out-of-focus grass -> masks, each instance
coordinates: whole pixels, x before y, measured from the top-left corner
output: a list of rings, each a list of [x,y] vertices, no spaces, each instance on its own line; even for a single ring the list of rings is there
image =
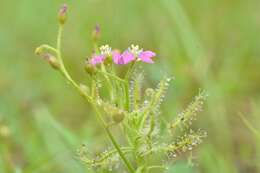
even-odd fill
[[[260,145],[253,134],[249,131],[238,116],[240,111],[257,128],[260,122],[259,114],[260,94],[260,52],[259,48],[260,42],[259,32],[260,28],[259,8],[260,4],[258,0],[245,1],[241,0],[212,0],[208,1],[200,0],[193,1],[161,0],[156,1],[146,0],[103,0],[75,1],[67,0],[70,10],[69,19],[65,29],[64,46],[65,59],[72,74],[77,80],[88,82],[88,77],[82,71],[83,59],[91,53],[90,32],[97,22],[101,25],[102,33],[101,43],[109,43],[114,47],[125,48],[131,43],[136,43],[159,53],[155,65],[145,67],[149,81],[153,83],[165,73],[173,75],[177,78],[167,97],[167,102],[164,106],[164,115],[166,119],[175,116],[200,88],[205,89],[209,94],[207,106],[196,125],[204,128],[209,132],[209,136],[203,145],[197,150],[195,162],[198,166],[186,169],[182,162],[177,162],[175,167],[168,169],[178,172],[220,172],[224,173],[241,172],[260,172],[259,164],[260,160]],[[68,85],[41,60],[33,54],[35,47],[43,43],[50,43],[55,44],[55,39],[57,26],[56,15],[57,10],[63,1],[10,0],[1,2],[0,13],[0,126],[9,128],[10,134],[0,134],[0,172],[79,172],[89,172],[76,160],[76,150],[82,143],[86,143],[97,150],[104,144],[103,134],[92,115],[90,108],[83,101]]]

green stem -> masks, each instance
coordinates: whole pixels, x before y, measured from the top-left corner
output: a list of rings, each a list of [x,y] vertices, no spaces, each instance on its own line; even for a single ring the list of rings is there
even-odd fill
[[[83,92],[79,86],[72,78],[67,71],[64,65],[61,53],[61,40],[63,29],[63,25],[60,25],[59,28],[57,40],[57,57],[61,67],[60,71],[64,76],[80,93],[87,101],[91,103],[97,113],[96,115],[102,126],[106,132],[114,147],[117,151],[119,155],[123,161],[127,168],[130,173],[134,173],[135,172],[133,167],[132,167],[130,163],[126,158],[120,147],[117,143],[114,137],[111,133],[105,122],[102,117],[101,113],[99,111],[95,101],[88,95],[84,92]]]
[[[106,75],[119,81],[120,82],[124,83],[124,84],[127,82],[119,77],[107,72],[101,71],[99,69],[98,73],[100,73]]]
[[[57,50],[54,48],[48,45],[44,44],[45,45],[41,45],[41,49],[42,48],[46,50],[51,51],[56,54],[57,54]]]
[[[125,79],[129,79],[131,73],[136,63],[136,61],[133,61],[128,69],[128,70],[125,76]]]
[[[114,99],[114,93],[113,86],[108,76],[107,77],[107,72],[105,67],[104,64],[101,64],[101,70],[103,73],[108,85],[110,92],[110,96],[112,101],[114,101],[115,97]]]
[[[92,103],[92,105],[94,108],[98,116],[98,118],[100,121],[102,126],[106,132],[114,147],[117,151],[119,155],[123,161],[125,165],[130,173],[134,173],[135,172],[134,169],[129,162],[122,151],[120,147],[116,141],[114,137],[107,126],[102,117],[101,114],[98,109],[96,105]]]
[[[63,68],[64,68],[63,62],[61,54],[61,41],[63,29],[63,25],[60,24],[59,27],[57,39],[57,57]]]
[[[148,170],[155,169],[167,169],[163,166],[159,165],[154,165],[156,166],[151,166],[147,168]]]
[[[85,163],[89,164],[93,164],[93,162],[95,162],[95,166],[102,165],[102,161],[103,161],[108,158],[112,156],[113,156],[113,155],[118,153],[117,150],[114,149],[110,151],[106,153],[106,154],[99,158],[93,160],[86,158],[82,159]],[[132,150],[131,148],[127,147],[122,147],[121,150],[126,154],[131,152]]]
[[[57,39],[57,50],[56,48],[57,54],[57,58],[60,64],[60,69],[61,67],[60,71],[61,73],[69,82],[71,84],[80,91],[85,98],[90,102],[92,101],[92,98],[88,95],[85,93],[83,94],[79,86],[72,78],[66,69],[63,62],[61,51],[61,41],[63,29],[63,25],[60,24],[59,27]]]
[[[129,85],[128,80],[125,84],[125,99],[126,97],[125,104],[125,109],[128,111],[130,111],[130,100],[129,89]]]
[[[125,154],[121,151],[120,147],[115,140],[113,136],[109,130],[110,129],[106,128],[107,133],[111,141],[118,152],[120,156],[124,162],[130,173],[134,173],[135,172],[134,169],[128,161],[124,155]]]
[[[243,122],[246,126],[254,135],[260,139],[260,132],[254,127],[252,125],[245,117],[242,113],[239,113],[239,115]]]
[[[130,102],[129,87],[129,81],[128,83],[130,76],[131,72],[132,74],[132,70],[133,70],[136,63],[136,61],[132,62],[124,78],[126,82],[125,87],[125,95],[126,99],[125,103],[125,107],[127,111],[130,111]]]

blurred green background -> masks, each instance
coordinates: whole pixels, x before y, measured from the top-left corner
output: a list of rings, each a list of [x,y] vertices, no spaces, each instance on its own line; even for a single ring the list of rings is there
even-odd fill
[[[209,95],[205,109],[196,122],[196,126],[200,127],[208,131],[208,137],[202,145],[194,152],[194,167],[188,167],[184,158],[177,162],[168,172],[197,173],[260,173],[260,142],[241,120],[238,115],[243,114],[252,125],[259,129],[260,119],[260,0],[254,0],[138,0],[55,0],[1,0],[0,11],[0,173],[16,172],[21,173],[40,173],[51,172],[76,173],[91,172],[76,158],[76,151],[83,142],[95,150],[99,150],[105,145],[110,145],[96,122],[91,109],[73,89],[65,83],[61,76],[56,73],[42,60],[34,55],[34,49],[45,42],[55,46],[57,30],[57,11],[62,3],[66,2],[69,6],[69,19],[66,24],[65,35],[63,39],[63,49],[67,66],[72,75],[77,81],[88,83],[88,76],[84,73],[83,66],[84,59],[91,53],[91,31],[97,23],[101,26],[102,34],[101,43],[106,44],[123,49],[132,43],[138,44],[147,49],[153,50],[158,53],[155,65],[144,65],[148,83],[154,84],[165,74],[175,76],[175,80],[171,86],[165,103],[163,107],[163,116],[168,119],[175,117],[190,101],[200,88],[205,89]]]

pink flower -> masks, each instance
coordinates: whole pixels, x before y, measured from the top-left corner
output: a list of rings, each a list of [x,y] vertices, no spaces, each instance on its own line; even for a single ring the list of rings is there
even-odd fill
[[[103,63],[106,57],[103,55],[96,55],[94,54],[90,60],[90,62],[93,66],[94,65],[98,64]]]
[[[119,51],[114,51],[112,54],[114,63],[117,64],[121,64],[119,65],[124,64],[126,64],[130,62],[135,60],[135,56],[130,52],[128,50],[124,51],[121,55]]]
[[[133,54],[129,51],[127,50],[123,52],[122,55],[121,54],[124,64],[128,64],[130,62],[135,60],[135,58],[134,54]]]
[[[100,64],[104,62],[106,58],[111,57],[111,47],[108,45],[104,45],[100,47],[98,52],[99,52],[98,54],[96,53],[93,54],[90,60],[89,59],[90,64],[95,65]],[[97,29],[98,31],[98,28]]]
[[[124,62],[119,50],[114,50],[112,53],[113,60],[115,64],[124,64]]]
[[[154,62],[151,58],[157,55],[153,52],[148,50],[149,51],[143,51],[139,54],[138,58],[142,61],[148,63],[154,63]]]
[[[125,50],[121,55],[119,51],[114,51],[112,54],[114,63],[117,64],[129,64],[127,63],[131,62],[135,60],[139,60],[142,61],[146,63],[154,63],[154,62],[151,58],[157,55],[154,52],[150,51],[141,51],[136,54],[128,50]]]

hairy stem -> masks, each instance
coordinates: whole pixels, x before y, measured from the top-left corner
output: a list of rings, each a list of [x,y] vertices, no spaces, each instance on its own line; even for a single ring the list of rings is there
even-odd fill
[[[241,119],[246,126],[254,135],[258,137],[259,140],[260,138],[260,133],[259,130],[258,132],[256,128],[252,126],[252,125],[245,117],[242,113],[239,113],[239,115]]]
[[[125,109],[128,111],[130,111],[130,100],[129,89],[129,85],[128,80],[129,82],[130,75],[132,72],[136,63],[136,61],[132,62],[124,78],[125,80],[126,81],[127,81],[125,85],[125,95],[126,99],[125,104]]]
[[[126,82],[125,87],[125,100],[126,98],[125,103],[125,108],[128,112],[130,109],[130,103],[129,90],[129,84],[130,83]]]

